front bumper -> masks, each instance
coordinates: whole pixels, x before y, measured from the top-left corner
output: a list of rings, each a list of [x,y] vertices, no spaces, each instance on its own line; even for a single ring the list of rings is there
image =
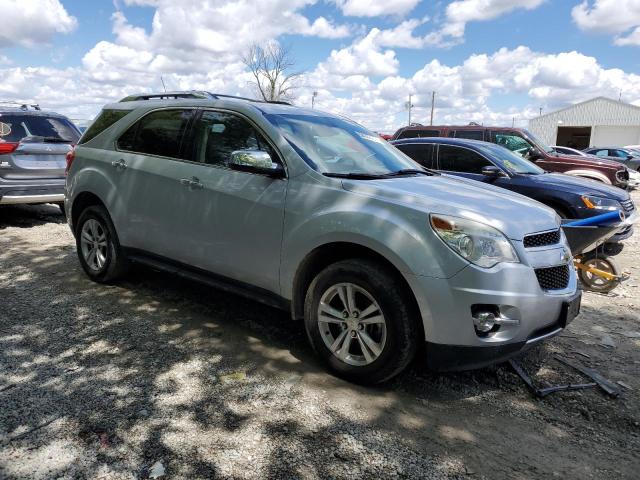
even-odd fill
[[[579,289],[575,295],[564,303],[559,317],[555,322],[534,332],[524,341],[493,346],[472,346],[448,345],[426,342],[425,348],[426,356],[426,363],[429,368],[436,371],[454,371],[475,369],[502,362],[514,356],[524,352],[541,342],[558,334],[573,320],[579,311],[582,293]],[[570,305],[577,305],[577,311],[571,311]]]
[[[414,275],[405,275],[417,300],[422,319],[430,366],[442,370],[472,368],[496,362],[515,354],[548,337],[559,333],[567,322],[562,319],[564,306],[579,295],[577,278],[565,244],[522,251],[522,243],[517,248],[520,258],[528,263],[501,263],[490,269],[484,269],[470,265],[452,277],[443,279]],[[472,308],[496,307],[500,315],[512,321],[486,334],[476,333]],[[568,282],[561,290],[543,290],[536,274],[536,269],[552,267],[565,264],[568,268]]]

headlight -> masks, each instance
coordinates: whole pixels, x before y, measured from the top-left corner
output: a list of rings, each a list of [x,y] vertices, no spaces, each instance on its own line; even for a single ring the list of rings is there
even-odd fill
[[[519,259],[509,240],[498,230],[488,225],[467,219],[442,215],[430,215],[431,227],[441,239],[455,252],[463,258],[483,268],[490,268],[501,262],[518,263]]]
[[[604,198],[595,196],[582,196],[581,198],[585,206],[589,209],[593,209],[597,210],[606,211],[622,210],[622,206],[618,201],[611,199]]]

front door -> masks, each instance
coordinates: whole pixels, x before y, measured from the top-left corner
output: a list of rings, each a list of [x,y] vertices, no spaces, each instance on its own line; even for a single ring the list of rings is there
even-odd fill
[[[188,187],[189,197],[186,208],[181,212],[181,227],[184,233],[184,249],[189,264],[238,281],[260,287],[275,293],[279,293],[279,271],[287,180],[229,169],[229,163],[232,152],[238,150],[262,150],[268,152],[275,162],[282,162],[276,151],[249,121],[240,115],[224,111],[205,110],[194,123],[189,148],[189,158],[193,161],[192,179],[195,183]]]

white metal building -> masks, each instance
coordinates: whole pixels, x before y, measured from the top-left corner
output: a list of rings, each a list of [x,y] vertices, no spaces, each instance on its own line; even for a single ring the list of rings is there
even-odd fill
[[[562,145],[582,149],[591,146],[615,146],[636,145],[640,144],[640,107],[603,97],[599,97],[573,105],[564,109],[549,113],[529,120],[529,130],[537,136],[548,145]]]

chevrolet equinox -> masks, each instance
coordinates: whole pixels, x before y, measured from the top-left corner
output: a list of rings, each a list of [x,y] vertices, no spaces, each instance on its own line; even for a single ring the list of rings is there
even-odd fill
[[[154,95],[135,95],[106,106],[67,158],[66,213],[76,239],[79,262],[91,280],[110,283],[124,275],[130,262],[144,263],[291,311],[292,319],[303,319],[311,345],[331,371],[354,382],[382,383],[406,368],[421,347],[428,366],[442,370],[474,368],[500,361],[558,333],[579,313],[580,297],[570,253],[555,212],[537,202],[499,188],[427,170],[375,134],[345,118],[280,103],[269,103],[203,92],[179,92]]]

